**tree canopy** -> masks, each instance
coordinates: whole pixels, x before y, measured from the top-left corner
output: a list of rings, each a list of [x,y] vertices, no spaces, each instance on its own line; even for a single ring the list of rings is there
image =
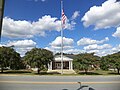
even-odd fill
[[[6,67],[10,67],[12,69],[19,69],[19,66],[21,61],[19,60],[21,60],[20,55],[20,54],[15,51],[12,47],[0,47],[0,62],[1,72],[3,72],[3,68]]]
[[[74,63],[74,68],[80,70],[84,70],[87,75],[87,71],[92,67],[92,64],[94,66],[98,63],[96,63],[99,59],[99,57],[98,56],[94,56],[94,53],[82,53],[84,54],[79,54],[75,56]]]
[[[47,67],[46,68],[48,67],[48,63],[51,63],[49,62],[53,60],[53,53],[51,51],[44,49],[39,48],[35,48],[30,51],[28,51],[25,55],[24,59],[28,65],[30,65],[32,67],[37,67],[38,69],[38,74],[42,68],[43,70],[43,67]]]
[[[101,68],[104,69],[109,69],[110,68],[117,69],[118,74],[119,74],[120,66],[120,52],[119,52],[117,53],[116,53],[102,57],[101,60]]]

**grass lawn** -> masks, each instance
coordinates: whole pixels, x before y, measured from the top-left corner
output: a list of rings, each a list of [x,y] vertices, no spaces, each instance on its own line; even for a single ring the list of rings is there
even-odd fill
[[[2,73],[0,71],[0,74],[12,74],[17,75],[17,74],[20,75],[62,75],[60,73],[51,73],[53,72],[49,73],[51,72],[47,73],[46,71],[41,71],[40,74],[37,74],[37,72],[29,70],[4,70],[4,72]],[[81,71],[79,73],[75,74],[63,74],[63,75],[68,76],[73,75],[74,76],[85,75],[118,75],[117,72],[111,71],[97,70],[93,71],[91,71],[87,72],[87,74],[84,73],[86,72]]]
[[[48,73],[45,71],[41,71],[40,74],[39,74],[35,71],[29,70],[4,70],[3,73],[0,72],[0,74],[2,74],[11,75],[9,74],[16,75],[59,75],[61,73],[54,73],[56,72],[52,73]]]
[[[3,73],[0,72],[0,74],[28,74],[32,74],[32,72],[28,70],[4,70]]]
[[[95,70],[93,71],[88,71],[87,74],[83,71],[81,71],[77,74],[82,75],[118,75],[117,72],[111,71],[99,70]]]
[[[118,73],[113,71],[107,71],[101,70],[97,70],[94,72],[102,75],[118,75]]]

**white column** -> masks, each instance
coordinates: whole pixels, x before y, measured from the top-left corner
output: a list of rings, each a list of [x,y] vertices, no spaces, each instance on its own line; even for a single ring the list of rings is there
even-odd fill
[[[51,61],[49,65],[48,63],[48,70],[52,70],[52,63]]]
[[[71,70],[73,70],[73,64],[71,60]]]
[[[50,62],[51,67],[50,68],[52,71],[52,62]]]
[[[69,60],[69,71],[71,68],[71,63],[70,65],[71,62]]]

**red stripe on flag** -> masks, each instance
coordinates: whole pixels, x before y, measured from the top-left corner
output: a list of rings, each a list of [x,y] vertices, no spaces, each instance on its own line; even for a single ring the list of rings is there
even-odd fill
[[[63,10],[62,11],[62,21],[63,27],[66,21],[66,17]]]

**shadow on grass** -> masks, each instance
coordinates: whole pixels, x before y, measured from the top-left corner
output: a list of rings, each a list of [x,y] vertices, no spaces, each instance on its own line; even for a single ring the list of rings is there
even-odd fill
[[[103,75],[98,73],[92,72],[86,72],[88,73],[83,72],[79,72],[78,74],[83,75]]]
[[[55,74],[61,74],[57,72],[50,72],[42,71],[38,74],[37,72],[29,71],[22,70],[24,71],[20,70],[5,70],[4,72],[0,72],[0,74],[24,74],[37,75],[55,75],[53,74],[57,75]]]
[[[0,74],[20,74],[31,73],[31,71],[24,71],[14,70],[10,70],[12,71],[8,71],[0,72]]]
[[[24,71],[20,70],[6,70],[2,73],[0,71],[0,74],[23,74],[34,75],[60,75],[62,73],[56,72],[50,72],[42,71],[38,74],[37,72],[22,70]],[[92,72],[87,72],[87,74],[84,72],[80,72],[77,74],[82,75],[103,75],[98,73]],[[113,73],[110,74],[118,75],[115,73],[116,74]]]
[[[35,73],[35,75],[57,75],[61,73],[55,72],[43,72],[45,71],[41,72],[38,74],[39,73]]]
[[[4,70],[4,72],[0,72],[0,74],[21,74],[25,75],[23,74],[34,75],[59,75],[61,73],[57,72],[50,72],[42,71],[38,74],[37,72],[24,70]]]
[[[114,75],[120,75],[120,74],[119,74],[115,72],[112,72],[107,74]]]

